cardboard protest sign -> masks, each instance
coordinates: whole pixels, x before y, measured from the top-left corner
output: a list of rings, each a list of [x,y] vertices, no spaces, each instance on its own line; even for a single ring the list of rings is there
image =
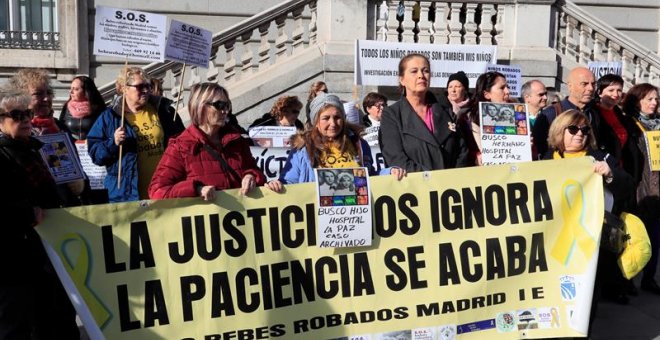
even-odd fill
[[[598,61],[593,61],[588,63],[588,68],[591,70],[597,80],[598,79],[607,74],[613,74],[621,76],[622,74],[622,61],[613,61],[609,62],[605,61],[597,62]]]
[[[242,197],[237,190],[220,191],[215,202],[205,202],[198,198],[122,203],[49,210],[37,231],[49,245],[50,254],[92,338],[123,339],[182,339],[276,337],[287,339],[323,339],[363,335],[376,340],[394,334],[461,334],[462,339],[499,339],[581,337],[587,332],[604,207],[602,178],[593,172],[591,159],[585,157],[505,165],[413,173],[399,182],[391,176],[371,177],[374,239],[371,246],[351,248],[320,248],[317,239],[315,183],[287,185],[283,194],[261,189]]]
[[[35,136],[44,144],[39,151],[46,166],[57,184],[65,183],[84,179],[84,173],[80,164],[77,153],[67,133],[56,133],[47,135]]]
[[[291,136],[297,133],[296,126],[256,126],[249,128],[248,135],[258,145],[265,148],[276,147],[288,147],[290,142]]]
[[[355,247],[371,245],[372,237],[372,215],[369,185],[369,176],[366,168],[340,168],[338,169],[315,169],[317,189],[318,222],[317,243],[320,247]]]
[[[212,32],[202,28],[178,21],[173,19],[170,24],[170,28],[165,49],[165,58],[167,59],[198,66],[204,68],[208,68],[209,59],[211,54],[212,40]]]
[[[455,45],[433,44],[389,42],[369,40],[357,40],[355,46],[355,64],[354,81],[356,85],[389,86],[398,86],[398,64],[401,58],[408,54],[417,53],[425,55],[431,63],[431,87],[445,87],[450,75],[459,71],[465,71],[472,88],[476,86],[476,79],[486,71],[486,66],[497,59],[496,45]]]
[[[88,153],[88,148],[85,140],[80,140],[75,142],[75,146],[78,152],[79,157],[82,168],[84,172],[89,180],[90,185],[91,189],[104,189],[104,180],[107,172],[105,167],[94,164],[91,158]]]
[[[649,166],[652,171],[660,171],[660,131],[645,131],[644,134],[645,139],[647,148],[647,153],[649,156]]]
[[[141,60],[162,62],[164,59],[166,16],[126,9],[121,9],[101,6],[97,6],[96,13],[93,54],[127,58]]]
[[[479,103],[481,122],[480,126],[481,134],[481,155],[483,165],[501,164],[532,161],[530,132],[526,106],[525,104],[518,104],[483,102]]]
[[[521,97],[521,93],[522,81],[521,79],[522,71],[520,66],[510,65],[506,65],[490,64],[487,68],[488,71],[495,71],[501,73],[505,76],[510,92],[510,97]]]

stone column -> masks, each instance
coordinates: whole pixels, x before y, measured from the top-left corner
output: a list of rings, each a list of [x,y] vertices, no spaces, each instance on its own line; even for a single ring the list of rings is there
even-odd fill
[[[498,60],[510,60],[510,65],[518,65],[522,67],[523,80],[538,79],[544,82],[548,86],[556,86],[557,69],[556,54],[552,47],[552,37],[555,33],[553,29],[555,25],[552,7],[554,0],[517,0],[512,3],[505,5],[502,23],[503,36],[499,43],[498,50]]]

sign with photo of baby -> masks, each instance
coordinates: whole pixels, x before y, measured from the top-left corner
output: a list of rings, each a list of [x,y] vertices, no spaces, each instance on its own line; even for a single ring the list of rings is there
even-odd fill
[[[372,235],[372,216],[368,172],[366,168],[336,168],[332,169],[315,169],[317,186],[318,208],[317,212],[318,220],[317,244],[323,248],[355,247],[371,245]]]
[[[530,132],[526,104],[508,103],[479,102],[481,124],[480,139],[481,155],[482,165],[489,165],[532,161]]]

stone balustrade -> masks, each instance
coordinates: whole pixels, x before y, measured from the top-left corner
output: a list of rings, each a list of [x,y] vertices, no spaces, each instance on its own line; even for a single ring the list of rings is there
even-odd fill
[[[475,0],[437,1],[361,0],[346,1],[328,0],[289,0],[214,34],[211,55],[207,69],[194,66],[187,67],[184,75],[182,64],[175,62],[153,63],[144,67],[147,73],[155,77],[164,78],[171,88],[169,95],[175,99],[182,97],[181,89],[187,89],[193,84],[207,81],[220,83],[238,97],[252,92],[252,97],[236,101],[235,109],[237,113],[246,112],[258,102],[272,100],[285,89],[291,89],[319,74],[338,73],[351,74],[352,44],[358,39],[441,44],[497,45],[498,61],[522,66],[524,78],[542,79],[547,85],[560,87],[565,71],[580,64],[586,65],[590,61],[622,61],[626,88],[641,82],[659,83],[660,58],[654,53],[633,42],[608,25],[589,15],[572,3],[556,2],[552,0]],[[302,59],[307,61],[306,72],[297,79],[295,75]],[[108,98],[113,94],[114,86],[109,84],[101,88],[103,94]],[[321,60],[318,64],[311,63],[311,53]],[[562,65],[558,74],[557,55]],[[309,70],[312,64],[317,66],[313,72]],[[263,102],[257,110],[265,110]]]
[[[647,82],[658,86],[660,82],[660,58],[657,54],[618,32],[617,30],[587,13],[577,5],[569,2],[555,6],[558,19],[558,27],[554,47],[561,56],[581,64],[587,64],[591,61],[620,61],[622,65],[622,74],[627,86]]]

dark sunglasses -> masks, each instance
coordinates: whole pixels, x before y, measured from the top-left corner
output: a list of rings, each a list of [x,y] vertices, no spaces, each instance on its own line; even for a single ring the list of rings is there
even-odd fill
[[[300,114],[300,110],[296,109],[289,109],[288,111],[289,113],[297,115]]]
[[[13,120],[18,122],[21,121],[30,120],[34,117],[34,113],[30,110],[22,111],[24,110],[14,110],[5,113],[1,113],[0,116],[10,117]]]
[[[576,135],[578,131],[581,131],[584,136],[588,135],[588,132],[589,134],[591,128],[589,126],[585,126],[579,127],[575,125],[570,125],[566,128],[571,135]]]
[[[130,85],[132,84],[127,84],[127,86],[134,87],[137,91],[142,92],[147,91],[151,91],[152,87],[151,84],[147,83],[140,83],[142,84],[138,84]]]
[[[229,101],[217,100],[218,101],[206,103],[209,105],[213,106],[216,110],[221,111],[229,111],[231,106]]]

